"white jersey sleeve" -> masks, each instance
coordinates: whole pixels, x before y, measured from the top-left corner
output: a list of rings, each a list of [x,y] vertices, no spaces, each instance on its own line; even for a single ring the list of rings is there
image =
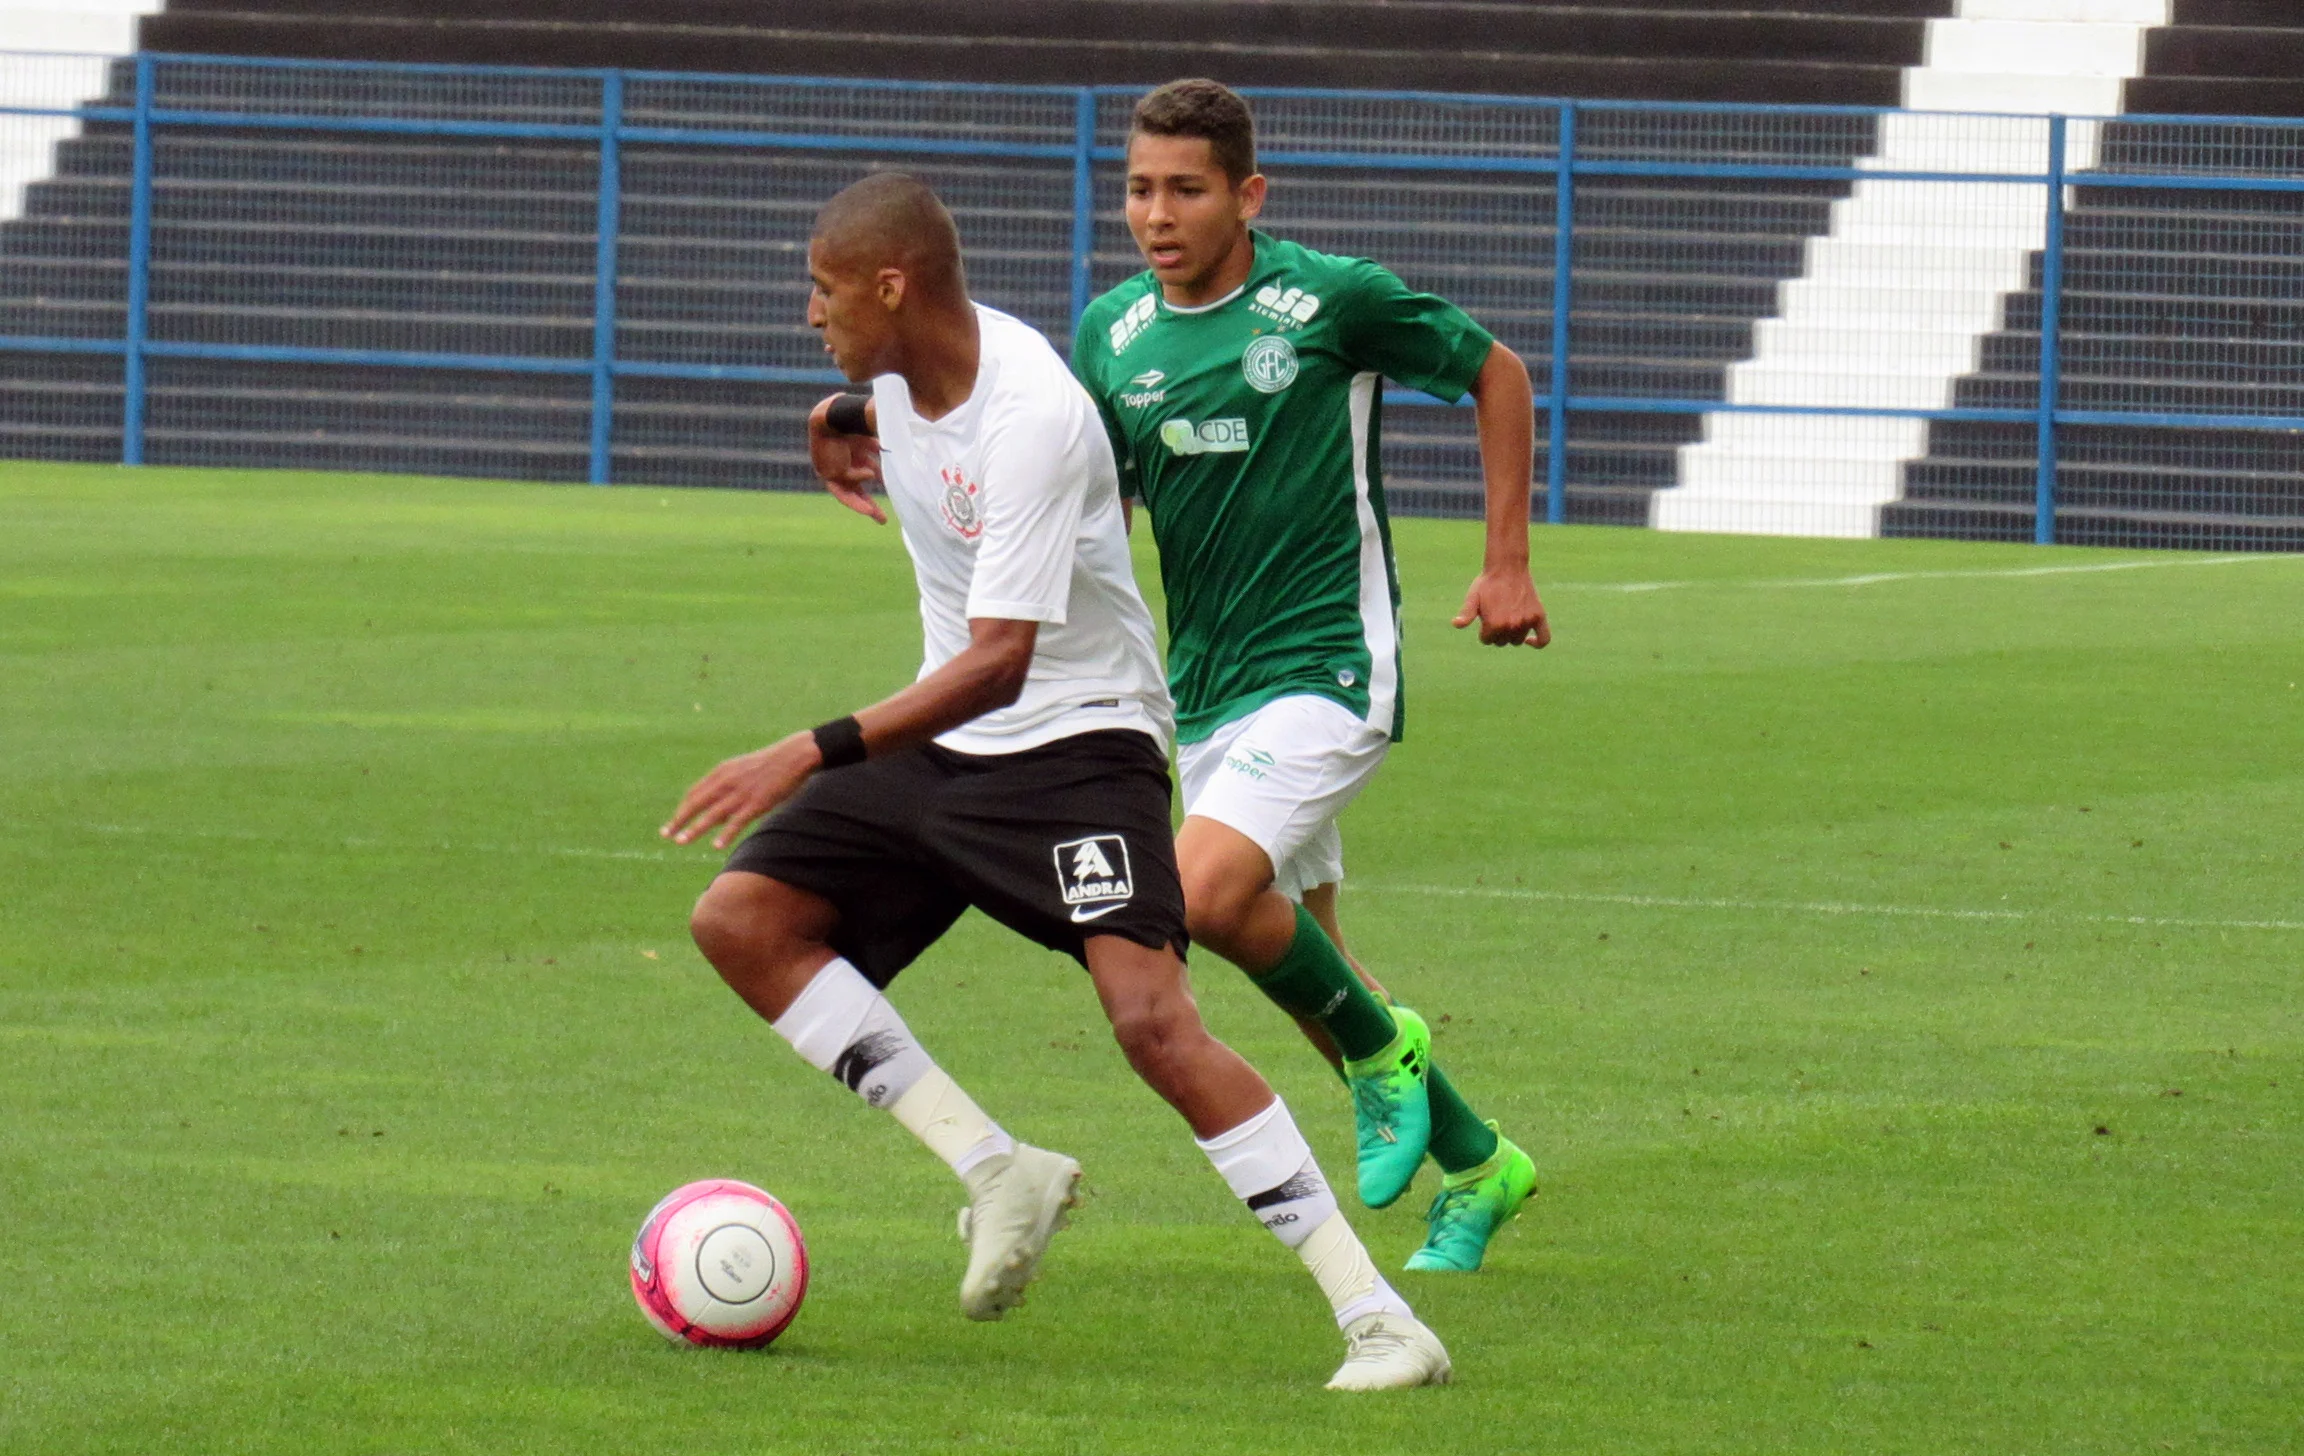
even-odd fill
[[[1110,447],[1091,400],[1043,336],[1015,318],[979,306],[981,349],[976,385],[966,401],[935,421],[919,417],[900,376],[875,381],[884,485],[914,565],[921,596],[924,677],[969,648],[971,619],[1028,620],[1040,624],[1028,677],[1016,701],[939,736],[942,747],[975,755],[1017,752],[1077,733],[1130,728],[1165,742],[1172,730],[1172,714],[1150,615],[1136,587]]]
[[[1089,474],[1080,458],[1079,439],[1063,439],[1065,423],[1077,423],[1076,416],[1054,409],[1017,410],[1011,398],[998,417],[987,421],[982,443],[982,525],[966,607],[967,617],[1024,620],[1061,625],[1066,621]]]

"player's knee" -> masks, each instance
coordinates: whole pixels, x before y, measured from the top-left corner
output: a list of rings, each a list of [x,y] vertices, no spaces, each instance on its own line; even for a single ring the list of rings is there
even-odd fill
[[[725,974],[736,966],[780,958],[777,953],[793,935],[787,916],[779,914],[773,888],[754,877],[724,875],[714,881],[699,898],[691,914],[690,932],[702,955]]]
[[[1156,1085],[1177,1065],[1195,1039],[1205,1034],[1195,1009],[1183,997],[1157,997],[1115,1008],[1112,1020],[1114,1038],[1133,1068]]]
[[[739,957],[746,942],[752,917],[716,882],[699,897],[692,911],[689,926],[692,938],[704,957],[717,967],[724,967]]]
[[[1187,929],[1193,941],[1219,949],[1232,944],[1260,887],[1242,887],[1235,879],[1211,868],[1183,874]]]

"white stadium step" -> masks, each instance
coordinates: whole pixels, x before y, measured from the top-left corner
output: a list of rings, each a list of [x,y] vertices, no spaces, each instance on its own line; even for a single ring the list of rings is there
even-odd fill
[[[136,49],[139,19],[162,9],[162,0],[48,0],[39,4],[0,4],[0,60],[6,78],[1,92],[15,105],[66,108],[84,105],[103,94],[111,61]],[[21,216],[26,186],[53,174],[56,144],[80,134],[80,123],[73,118],[34,115],[0,116],[0,223]]]
[[[1861,180],[1833,209],[1829,233],[1809,242],[1801,276],[1780,286],[1777,316],[1756,325],[1752,357],[1730,368],[1726,396],[1731,403],[1886,408],[1947,408],[1958,380],[1976,370],[1983,338],[2003,325],[2006,298],[2028,282],[2031,256],[2046,245],[2047,198],[2038,183],[1939,183]],[[2142,71],[2145,30],[2168,21],[2169,0],[1962,0],[1956,19],[1930,21],[1925,64],[1905,73],[1904,104],[1923,112],[1969,112],[1971,116],[1908,114],[1885,118],[1868,170],[2040,175],[2048,165],[2049,114],[2117,115],[2123,81]],[[1663,529],[1826,535],[1877,535],[1879,509],[1901,495],[1904,466],[1927,450],[1925,422],[1890,418],[1715,414],[1706,416],[1703,439],[1679,450],[1678,485],[1652,496],[1650,524]],[[2066,167],[2093,165],[2099,127],[2080,122],[2068,128]]]

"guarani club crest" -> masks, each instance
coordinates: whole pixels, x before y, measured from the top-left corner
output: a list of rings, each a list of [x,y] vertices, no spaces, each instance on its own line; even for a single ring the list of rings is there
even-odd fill
[[[983,523],[979,507],[980,486],[967,480],[963,472],[956,467],[946,467],[940,472],[944,487],[941,502],[942,514],[948,526],[963,539],[973,541],[981,534]]]
[[[1289,339],[1279,334],[1258,336],[1247,347],[1242,356],[1242,373],[1247,383],[1260,393],[1273,394],[1287,389],[1298,377],[1299,363],[1297,352]]]

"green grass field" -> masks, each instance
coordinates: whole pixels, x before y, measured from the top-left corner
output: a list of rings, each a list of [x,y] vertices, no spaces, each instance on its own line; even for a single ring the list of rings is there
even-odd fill
[[[900,542],[821,499],[357,477],[3,465],[0,481],[0,1451],[34,1453],[950,1452],[2253,1453],[2304,1449],[2304,563],[1925,543],[1782,541],[1571,529],[1538,533],[1538,569],[1560,638],[1548,653],[1486,651],[1445,625],[1476,562],[1476,525],[1405,522],[1410,736],[1350,819],[1345,922],[1362,957],[1433,1018],[1455,1080],[1537,1156],[1544,1191],[1476,1278],[1400,1277],[1457,1357],[1455,1388],[1347,1399],[1319,1389],[1341,1348],[1311,1283],[1229,1198],[1177,1121],[1127,1073],[1075,968],[972,917],[897,988],[930,1049],[1018,1133],[1081,1157],[1094,1193],[1024,1310],[998,1326],[961,1320],[949,1174],[753,1021],[687,945],[684,915],[717,861],[653,835],[680,790],[716,759],[884,694],[916,666],[918,623]],[[762,1182],[796,1209],[817,1265],[809,1306],[779,1346],[746,1356],[670,1348],[642,1323],[624,1286],[627,1240],[662,1191],[711,1174]],[[1349,1112],[1337,1084],[1229,966],[1197,960],[1208,1019],[1281,1087],[1332,1172],[1349,1170]],[[1355,1220],[1386,1267],[1417,1244],[1432,1173],[1398,1207]]]

